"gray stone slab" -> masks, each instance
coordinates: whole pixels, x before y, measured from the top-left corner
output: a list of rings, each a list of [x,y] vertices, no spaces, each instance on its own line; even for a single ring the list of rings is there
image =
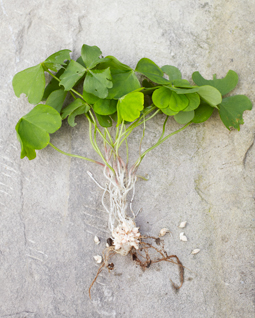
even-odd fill
[[[204,124],[190,126],[187,130],[173,137],[146,157],[139,171],[141,175],[150,174],[149,182],[137,181],[134,210],[144,209],[136,219],[143,234],[156,235],[162,227],[169,227],[173,235],[164,237],[167,252],[177,255],[186,267],[184,284],[177,294],[172,288],[170,278],[178,283],[178,269],[168,264],[155,264],[144,272],[128,258],[114,257],[115,272],[102,272],[92,290],[92,302],[88,296],[88,288],[98,269],[92,256],[101,253],[106,239],[109,235],[107,228],[107,216],[101,204],[102,191],[91,181],[85,171],[90,170],[103,183],[101,170],[89,163],[66,157],[47,148],[39,152],[35,161],[19,160],[19,144],[16,139],[14,127],[19,118],[31,109],[25,97],[17,99],[12,91],[11,82],[15,73],[40,62],[52,53],[65,48],[72,50],[74,59],[78,57],[81,44],[98,45],[106,56],[111,54],[133,67],[141,57],[148,57],[160,65],[171,64],[180,68],[186,78],[190,79],[192,72],[198,70],[207,78],[215,73],[223,77],[229,69],[235,70],[241,77],[235,94],[247,94],[254,103],[254,52],[255,2],[247,0],[233,0],[133,1],[80,1],[0,0],[1,33],[0,118],[1,122],[0,143],[0,317],[31,318],[94,317],[176,317],[189,318],[220,317],[249,318],[254,317],[254,199],[255,184],[254,110],[244,113],[245,124],[239,131],[227,131],[216,113]],[[87,122],[81,118],[73,130],[66,125],[52,137],[52,142],[64,150],[83,155],[94,156],[89,142]],[[149,124],[143,145],[144,149],[159,138],[163,118],[159,116]],[[136,157],[141,134],[140,130],[130,138],[131,159]],[[189,242],[180,242],[178,224],[184,220],[189,221],[185,231]],[[180,127],[170,119],[167,126],[167,132]],[[101,238],[102,244],[96,246],[93,241],[94,234]],[[193,257],[190,253],[195,247],[202,251]]]

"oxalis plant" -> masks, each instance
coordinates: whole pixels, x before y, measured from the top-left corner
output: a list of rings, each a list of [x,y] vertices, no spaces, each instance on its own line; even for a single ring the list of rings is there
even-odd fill
[[[51,55],[43,62],[37,65],[26,69],[16,74],[13,79],[13,87],[17,98],[23,93],[27,95],[28,102],[36,106],[19,120],[16,126],[17,137],[21,146],[21,158],[35,159],[37,150],[50,146],[59,152],[68,156],[78,158],[89,161],[100,166],[107,183],[103,186],[96,181],[90,172],[89,175],[103,191],[102,203],[109,216],[108,223],[110,237],[108,241],[109,247],[103,251],[103,261],[93,282],[91,288],[100,271],[106,266],[109,270],[113,269],[113,264],[108,262],[115,253],[125,256],[131,254],[134,261],[144,269],[154,263],[166,261],[178,264],[180,271],[180,285],[175,287],[180,288],[183,282],[183,275],[184,267],[176,255],[168,255],[164,249],[163,242],[158,238],[145,236],[140,233],[135,221],[136,214],[131,210],[135,192],[135,184],[137,180],[137,171],[144,157],[151,151],[162,144],[170,137],[182,131],[192,124],[198,124],[206,121],[212,114],[214,110],[218,111],[223,124],[229,129],[232,127],[239,130],[243,120],[242,115],[245,110],[251,110],[252,104],[248,97],[244,95],[229,96],[222,98],[236,87],[238,80],[238,76],[233,70],[229,70],[226,76],[218,80],[215,74],[211,80],[204,79],[199,72],[193,72],[192,77],[194,84],[183,78],[179,69],[171,65],[158,66],[151,59],[143,58],[138,61],[135,70],[121,62],[113,56],[102,57],[102,51],[96,46],[82,45],[81,55],[76,61],[70,58],[70,50],[61,50]],[[88,121],[90,142],[97,156],[93,159],[65,152],[50,142],[50,135],[60,129],[63,120],[67,120],[71,127],[76,126],[75,119],[79,115],[85,116]],[[147,122],[158,115],[166,117],[162,126],[162,133],[157,142],[142,153],[141,144],[145,134]],[[143,127],[138,158],[132,165],[128,165],[128,137],[139,126]],[[171,132],[166,132],[166,124],[170,116],[181,126],[178,130]],[[126,158],[120,158],[120,147],[126,148]],[[149,253],[151,248],[158,256],[153,260]],[[45,73],[49,74],[51,78],[50,82],[46,85]],[[149,239],[156,241],[156,246],[148,243]]]

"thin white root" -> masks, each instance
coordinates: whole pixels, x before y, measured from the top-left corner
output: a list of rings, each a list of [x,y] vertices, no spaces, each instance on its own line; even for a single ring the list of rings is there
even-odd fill
[[[130,171],[120,157],[112,156],[111,152],[106,148],[106,159],[108,164],[113,168],[114,172],[105,164],[103,172],[107,182],[105,187],[101,186],[93,176],[91,172],[87,171],[88,174],[98,187],[104,191],[102,197],[102,205],[109,214],[108,227],[111,233],[116,252],[126,256],[132,247],[138,248],[140,234],[134,220],[140,211],[136,214],[133,212],[132,205],[135,193],[135,185],[137,178],[135,174],[136,166],[131,167]],[[128,215],[127,211],[128,205],[128,201],[127,197],[131,190],[132,194],[129,206],[132,214],[132,217]],[[106,192],[109,194],[106,199]]]
[[[103,190],[107,191],[107,189],[101,186],[96,180],[93,176],[93,174],[89,171],[87,171],[87,173],[91,179],[95,182],[97,186],[101,188]]]

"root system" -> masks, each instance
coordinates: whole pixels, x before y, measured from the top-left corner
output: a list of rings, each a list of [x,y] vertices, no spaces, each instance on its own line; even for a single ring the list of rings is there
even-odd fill
[[[133,247],[129,253],[131,255],[131,259],[144,271],[148,268],[153,264],[161,262],[168,262],[177,265],[179,268],[179,274],[180,284],[178,285],[176,284],[170,279],[173,288],[177,291],[182,287],[184,280],[184,267],[179,259],[176,255],[168,255],[164,248],[164,241],[158,237],[146,236],[141,236],[140,243],[138,251]],[[118,254],[114,246],[110,246],[103,251],[103,262],[99,268],[97,273],[89,288],[89,296],[91,300],[91,290],[99,275],[106,266],[109,272],[114,269],[114,263],[109,263],[112,257],[116,254]],[[151,240],[156,243],[157,247],[150,243],[146,241]]]

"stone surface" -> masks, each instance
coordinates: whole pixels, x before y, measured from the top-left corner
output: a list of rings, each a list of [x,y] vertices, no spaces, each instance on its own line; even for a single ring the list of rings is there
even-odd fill
[[[171,64],[180,68],[186,78],[198,69],[208,79],[213,73],[223,77],[229,69],[235,70],[241,77],[235,94],[247,94],[254,103],[255,84],[254,80],[255,2],[247,0],[230,0],[134,1],[98,1],[0,0],[1,32],[0,118],[1,122],[0,143],[0,317],[27,318],[52,317],[56,318],[103,317],[179,317],[186,318],[213,317],[254,318],[254,199],[255,183],[254,110],[244,113],[245,122],[240,131],[227,131],[216,113],[204,124],[190,126],[187,130],[175,136],[145,158],[139,173],[151,176],[148,182],[138,181],[134,209],[143,208],[136,221],[144,234],[157,235],[161,228],[168,227],[173,235],[164,237],[167,252],[178,255],[186,268],[184,287],[176,294],[171,287],[170,278],[178,283],[178,271],[176,267],[162,263],[152,266],[144,272],[133,264],[129,258],[114,257],[115,271],[109,274],[105,269],[92,289],[92,302],[88,296],[88,288],[97,271],[93,256],[101,253],[108,235],[107,216],[101,204],[102,191],[90,180],[85,171],[91,170],[102,183],[101,171],[89,163],[66,157],[49,148],[39,151],[36,160],[19,159],[19,144],[16,139],[14,127],[19,118],[31,109],[25,97],[17,99],[12,91],[11,82],[15,73],[40,62],[53,53],[63,48],[72,49],[74,58],[78,57],[82,44],[98,45],[106,56],[111,54],[133,67],[141,57],[148,57],[160,65]],[[89,144],[87,123],[81,117],[73,130],[66,125],[52,137],[52,142],[64,150],[83,155],[94,156]],[[148,125],[144,149],[159,138],[163,119],[159,116]],[[137,154],[141,130],[130,139],[131,158]],[[189,221],[185,230],[189,242],[180,242],[178,224],[184,220]],[[172,131],[180,126],[170,120],[166,131]],[[103,244],[95,245],[93,239],[96,234]],[[198,255],[190,255],[194,248],[202,249]]]

